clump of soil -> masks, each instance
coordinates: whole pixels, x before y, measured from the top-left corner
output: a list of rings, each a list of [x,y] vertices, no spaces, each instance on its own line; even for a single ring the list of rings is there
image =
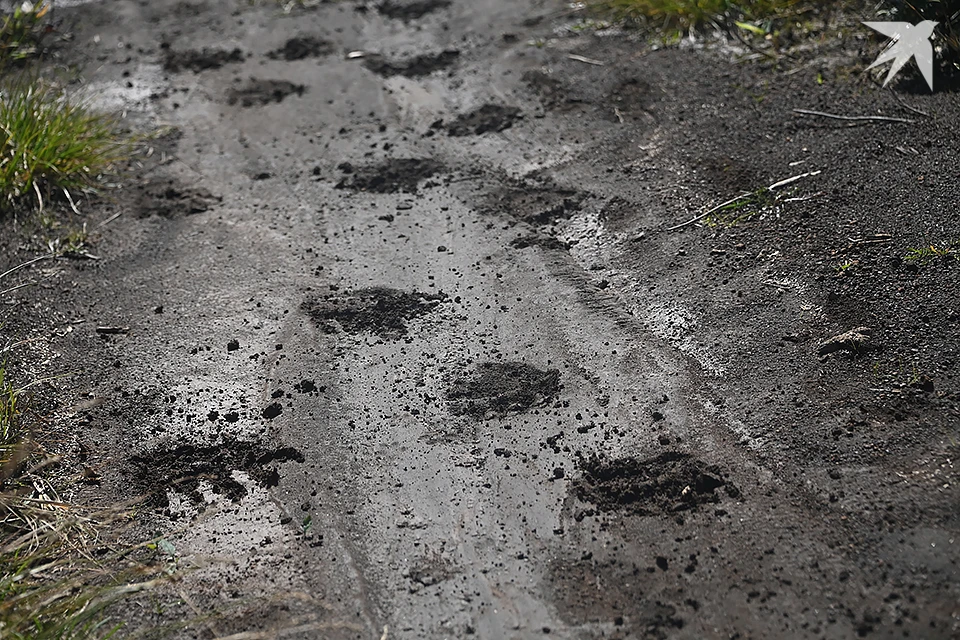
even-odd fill
[[[229,63],[235,63],[244,61],[244,54],[238,47],[230,51],[203,48],[205,49],[199,50],[174,51],[167,49],[164,59],[163,68],[168,72],[178,73],[184,70],[190,70],[194,72],[220,68]]]
[[[328,333],[335,333],[338,329],[353,334],[365,332],[373,333],[385,339],[396,339],[407,334],[407,321],[431,312],[447,297],[443,294],[430,294],[419,292],[408,292],[382,287],[358,289],[351,293],[308,299],[301,307],[320,328]]]
[[[267,80],[251,78],[245,86],[229,90],[227,96],[229,104],[234,105],[238,103],[243,107],[261,106],[272,103],[282,101],[291,94],[302,95],[306,90],[305,85],[297,84],[283,80]]]
[[[306,35],[291,37],[282,47],[268,53],[267,56],[272,59],[280,59],[288,61],[300,60],[309,57],[328,55],[334,51],[334,47],[332,43],[318,37]]]
[[[446,50],[436,54],[428,54],[420,55],[405,61],[388,61],[379,55],[371,55],[366,58],[364,64],[368,69],[377,74],[386,77],[398,75],[411,78],[428,75],[434,72],[451,66],[458,59],[460,51],[456,50]]]
[[[552,110],[554,109],[562,111],[567,110],[584,102],[580,97],[572,95],[564,83],[556,78],[542,71],[528,71],[523,74],[522,78],[527,85],[539,96],[544,108]]]
[[[382,163],[355,168],[351,163],[342,163],[337,168],[346,175],[335,188],[382,193],[396,193],[400,191],[415,192],[420,181],[430,178],[444,169],[440,163],[427,159],[402,158],[388,160]]]
[[[378,5],[377,9],[380,14],[392,19],[400,19],[406,21],[414,20],[437,10],[449,7],[451,4],[451,0],[420,0],[413,2],[399,3],[388,0]]]
[[[493,104],[486,104],[468,113],[461,114],[447,129],[450,136],[480,135],[489,132],[499,132],[509,128],[521,117],[520,108]]]
[[[539,185],[525,181],[516,181],[511,184],[506,184],[491,196],[489,204],[490,208],[499,213],[507,215],[536,226],[546,226],[563,219],[567,219],[579,211],[586,195],[573,189],[561,188],[551,184]]]
[[[515,362],[497,363],[480,363],[473,372],[454,381],[446,393],[451,412],[458,415],[484,416],[490,413],[504,415],[511,412],[522,411],[554,399],[560,391],[560,375],[557,369],[543,370],[523,363]]]
[[[524,249],[533,246],[538,246],[544,249],[565,250],[569,248],[567,244],[559,239],[552,236],[540,234],[530,234],[528,235],[519,237],[510,242],[510,246],[517,249]]]
[[[173,218],[205,212],[223,200],[203,187],[185,187],[175,180],[168,178],[135,187],[133,208],[137,211],[138,217],[143,218],[155,215],[167,218]]]
[[[217,492],[236,502],[247,494],[246,488],[232,477],[232,473],[238,470],[246,472],[253,480],[266,487],[275,486],[279,480],[279,471],[275,463],[294,461],[303,463],[305,458],[299,450],[290,447],[268,448],[257,442],[240,441],[232,438],[224,438],[221,444],[210,446],[187,444],[133,456],[131,473],[133,486],[139,491],[150,492],[150,504],[161,507],[169,506],[165,490],[171,488],[187,495],[197,504],[204,504],[199,488],[201,481],[205,481]]]
[[[602,512],[621,511],[641,515],[666,514],[695,509],[703,504],[720,502],[717,489],[724,488],[731,497],[739,496],[739,491],[725,480],[720,469],[715,466],[708,466],[689,454],[678,452],[666,452],[650,459],[642,460],[632,457],[610,460],[594,456],[580,461],[581,477],[572,481],[571,490],[580,501],[592,503]]]

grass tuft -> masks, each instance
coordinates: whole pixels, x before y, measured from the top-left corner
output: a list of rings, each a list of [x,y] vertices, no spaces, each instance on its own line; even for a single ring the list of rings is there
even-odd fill
[[[71,204],[75,201],[72,192],[95,189],[100,175],[125,156],[126,147],[118,138],[113,118],[91,111],[82,102],[68,98],[61,90],[40,80],[21,78],[0,89],[0,211],[16,207],[31,199],[42,209],[45,201],[63,195]]]
[[[11,12],[0,17],[0,69],[9,62],[21,61],[30,57],[38,52],[41,42],[51,30],[50,26],[46,21],[51,11],[52,3],[47,0],[39,0],[35,3],[24,2],[15,7]]]

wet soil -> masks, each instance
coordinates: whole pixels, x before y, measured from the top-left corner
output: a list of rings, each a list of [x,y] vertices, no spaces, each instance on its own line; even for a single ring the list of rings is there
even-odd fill
[[[203,187],[190,187],[173,178],[159,178],[133,187],[129,198],[133,201],[137,216],[144,218],[152,216],[159,216],[165,218],[174,218],[202,213],[217,205],[222,199]]]
[[[596,456],[582,461],[579,465],[582,475],[572,483],[572,491],[580,500],[594,504],[599,511],[624,511],[641,515],[666,514],[698,508],[702,505],[720,502],[719,489],[725,488],[728,495],[735,497],[740,494],[733,486],[727,486],[719,467],[705,465],[688,454],[677,452],[667,452],[647,460],[628,458],[606,460]]]
[[[281,47],[266,54],[273,59],[280,59],[288,61],[299,60],[311,57],[317,57],[331,54],[334,50],[334,45],[329,41],[315,36],[307,35],[302,35],[291,38]]]
[[[375,287],[346,293],[308,299],[301,307],[313,321],[324,331],[331,333],[339,331],[350,333],[370,332],[387,339],[395,339],[407,334],[409,321],[431,312],[447,298],[442,294],[430,294],[415,292],[407,292],[380,287]]]
[[[279,103],[291,95],[302,96],[306,90],[305,85],[299,84],[284,80],[269,80],[252,78],[241,87],[230,89],[227,93],[228,104],[244,107],[262,106],[272,103]]]
[[[526,410],[532,407],[555,399],[560,389],[558,370],[543,370],[525,363],[481,363],[468,375],[454,380],[446,394],[452,413],[482,416],[492,413],[501,414]]]
[[[245,57],[243,52],[238,48],[227,50],[210,49],[175,51],[169,49],[169,44],[164,59],[163,68],[167,71],[175,73],[187,70],[197,73],[212,69],[218,69],[227,64],[243,62]]]
[[[91,259],[45,258],[0,281],[0,325],[15,372],[43,404],[66,477],[98,478],[72,487],[71,497],[103,506],[154,495],[136,517],[146,540],[162,535],[174,545],[179,593],[149,593],[115,611],[131,634],[161,627],[176,637],[395,638],[920,638],[951,640],[959,633],[960,378],[958,223],[960,102],[947,82],[930,94],[907,75],[882,91],[864,70],[883,44],[861,37],[857,14],[815,46],[772,61],[732,42],[655,47],[629,33],[583,28],[579,12],[540,2],[325,3],[283,11],[269,3],[116,2],[64,8],[77,35],[63,46],[99,104],[149,132],[172,126],[181,132],[137,152],[122,188],[62,216],[87,228]],[[1,271],[50,252],[42,228],[8,216],[3,221]],[[787,187],[725,215],[697,217],[736,195],[802,174]],[[862,124],[797,114],[794,109],[909,118]],[[201,57],[175,66],[202,73],[163,73],[168,44]],[[206,66],[236,46],[246,57]]]
[[[364,64],[369,70],[383,77],[389,77],[397,75],[412,78],[430,75],[436,71],[447,69],[456,63],[460,55],[459,50],[449,49],[433,54],[426,54],[418,55],[408,59],[400,60],[390,60],[380,55],[371,55],[366,57]]]
[[[235,503],[247,495],[247,489],[232,476],[235,471],[243,471],[264,487],[276,486],[279,480],[279,463],[292,462],[303,463],[305,459],[302,453],[291,447],[267,449],[261,443],[240,441],[229,437],[214,445],[200,446],[189,444],[157,450],[131,456],[130,482],[137,490],[148,497],[147,504],[162,508],[169,506],[166,490],[172,490],[190,497],[198,506],[206,503],[201,492],[201,483],[206,483],[214,493],[221,494]]]
[[[378,164],[355,167],[349,163],[342,163],[336,168],[345,176],[336,184],[335,188],[380,193],[393,193],[404,192],[415,193],[420,183],[440,173],[444,168],[440,163],[430,159],[410,158],[397,158]]]
[[[394,2],[388,1],[377,5],[377,10],[380,14],[392,19],[398,19],[406,21],[415,20],[435,11],[449,7],[452,4],[450,0],[421,0],[413,2]]]
[[[459,116],[446,128],[450,136],[480,135],[490,132],[499,132],[510,128],[521,117],[519,108],[493,104],[486,104],[470,112]]]

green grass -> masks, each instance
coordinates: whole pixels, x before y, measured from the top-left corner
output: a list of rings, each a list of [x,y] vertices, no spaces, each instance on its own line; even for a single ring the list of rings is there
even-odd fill
[[[69,98],[58,88],[40,80],[22,77],[0,88],[0,212],[31,203],[42,210],[45,201],[64,198],[73,206],[77,192],[96,189],[100,175],[125,156],[126,146],[117,136],[114,118],[92,111],[81,101]]]
[[[52,2],[45,0],[39,0],[32,5],[28,3],[20,4],[9,13],[0,17],[0,70],[12,62],[22,61],[34,55],[38,52],[41,42],[50,31],[49,25],[46,21],[51,11]]]
[[[744,194],[734,201],[717,209],[704,218],[704,224],[710,227],[732,227],[750,219],[765,209],[775,205],[778,201],[775,193],[766,188],[761,188],[752,192]]]
[[[688,31],[712,22],[730,25],[737,23],[744,30],[764,35],[772,31],[772,21],[794,18],[812,9],[815,5],[807,0],[744,0],[740,2],[729,0],[596,0],[587,3],[596,9],[619,18],[650,25],[668,33],[679,31]]]
[[[903,259],[920,264],[926,264],[935,260],[943,260],[952,259],[960,262],[960,241],[949,242],[933,243],[929,245],[913,248],[909,248]]]

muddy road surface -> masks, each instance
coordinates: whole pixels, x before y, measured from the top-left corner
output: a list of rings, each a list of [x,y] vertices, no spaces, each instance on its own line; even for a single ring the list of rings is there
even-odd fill
[[[97,261],[61,265],[59,315],[74,328],[51,343],[61,353],[82,354],[90,366],[62,391],[83,400],[80,439],[103,483],[82,491],[94,503],[147,494],[142,527],[170,540],[182,577],[163,606],[137,601],[119,613],[133,630],[192,619],[182,637],[199,637],[398,638],[957,638],[960,633],[957,340],[960,263],[944,258],[921,264],[902,259],[912,247],[958,238],[960,103],[950,90],[924,94],[909,77],[887,92],[860,75],[874,49],[866,38],[840,61],[772,68],[720,49],[654,48],[628,34],[571,29],[580,18],[559,4],[529,1],[330,3],[286,13],[270,3],[117,0],[65,9],[76,35],[68,50],[95,98],[141,129],[161,132],[125,187],[89,213],[92,223],[123,213],[98,232]],[[730,198],[805,172],[776,202],[741,219],[671,228]],[[914,122],[858,125],[796,115],[794,108],[899,116]],[[871,329],[869,341],[820,355],[823,340],[861,326]],[[97,325],[130,327],[127,334],[97,335]]]

